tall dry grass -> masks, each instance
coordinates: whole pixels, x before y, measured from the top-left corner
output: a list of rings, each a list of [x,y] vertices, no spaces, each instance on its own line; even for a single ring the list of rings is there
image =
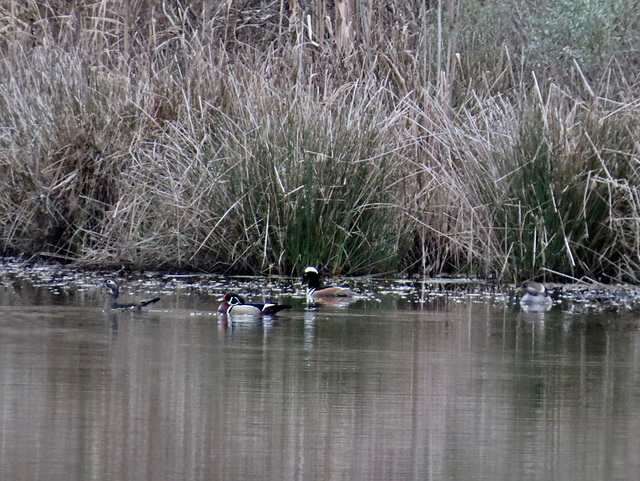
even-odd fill
[[[121,265],[243,272],[297,273],[305,265],[315,263],[335,272],[417,272],[428,276],[448,272],[505,278],[563,276],[635,280],[638,272],[638,84],[631,67],[613,56],[607,66],[587,69],[576,60],[531,72],[526,50],[506,41],[489,52],[485,38],[489,13],[503,7],[457,0],[429,8],[424,2],[390,2],[385,9],[376,9],[372,2],[337,1],[334,9],[324,2],[157,2],[129,0],[78,5],[51,1],[4,4],[0,67],[0,234],[4,253],[40,254],[89,265]],[[514,15],[498,17],[505,33],[517,26],[536,27],[523,13],[513,9]],[[475,11],[474,23],[463,20]]]

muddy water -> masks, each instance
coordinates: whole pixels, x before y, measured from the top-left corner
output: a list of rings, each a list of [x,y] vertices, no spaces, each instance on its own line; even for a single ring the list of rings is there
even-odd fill
[[[207,298],[164,291],[162,303],[150,312],[107,315],[101,311],[102,294],[89,286],[71,296],[43,288],[18,289],[5,287],[0,294],[0,464],[2,479],[57,480],[326,480],[594,480],[635,479],[640,471],[640,318],[637,314],[569,313],[558,308],[546,313],[527,313],[471,297],[416,306],[399,303],[357,303],[346,308],[323,307],[310,312],[294,297],[294,309],[273,320],[227,323],[213,312],[217,304]]]

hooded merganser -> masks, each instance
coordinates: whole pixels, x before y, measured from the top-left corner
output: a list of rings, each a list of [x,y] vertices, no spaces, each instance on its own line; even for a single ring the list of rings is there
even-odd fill
[[[113,279],[108,279],[102,284],[108,291],[108,296],[105,305],[105,309],[106,311],[115,309],[124,310],[128,309],[139,310],[143,307],[154,303],[160,300],[160,297],[157,297],[149,299],[144,299],[137,302],[124,304],[118,303],[117,299],[119,295],[119,285],[117,281]]]
[[[271,303],[257,304],[250,304],[245,302],[244,299],[237,294],[231,293],[227,293],[222,298],[218,299],[221,303],[218,308],[218,312],[229,315],[255,315],[267,316],[274,315],[285,309],[291,309],[291,305],[280,305]]]
[[[524,292],[524,294],[520,301],[522,306],[532,308],[550,308],[554,300],[547,294],[544,284],[533,281],[524,281],[518,291],[519,292]]]
[[[349,289],[344,287],[332,286],[323,286],[320,281],[320,275],[318,270],[314,266],[309,266],[305,268],[302,278],[303,283],[306,283],[307,287],[306,297],[308,303],[313,303],[315,299],[322,298],[351,297],[355,294]]]

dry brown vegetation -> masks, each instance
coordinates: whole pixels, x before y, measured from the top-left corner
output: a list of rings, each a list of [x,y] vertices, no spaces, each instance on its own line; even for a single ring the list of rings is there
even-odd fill
[[[353,0],[153,2],[149,0],[71,2],[50,0],[0,3],[0,238],[5,254],[43,255],[82,264],[197,269],[214,271],[296,273],[306,264],[319,264],[332,271],[355,273],[408,271],[431,275],[447,272],[507,278],[547,275],[637,280],[640,245],[638,174],[639,143],[638,12],[633,3],[621,1],[598,17],[613,23],[591,46],[590,9],[572,26],[573,37],[561,56],[549,49],[558,42],[536,38],[537,27],[560,36],[567,26],[535,14],[553,8],[570,8],[569,0],[527,2],[357,2]]]

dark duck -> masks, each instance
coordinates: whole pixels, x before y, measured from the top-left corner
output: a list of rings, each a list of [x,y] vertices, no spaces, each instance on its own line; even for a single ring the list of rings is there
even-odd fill
[[[127,303],[122,303],[118,302],[119,292],[120,288],[118,282],[113,279],[108,279],[103,283],[103,287],[105,287],[108,293],[105,305],[105,311],[114,310],[139,310],[144,307],[155,303],[159,301],[161,297],[156,297],[148,299],[143,299],[139,301]]]

